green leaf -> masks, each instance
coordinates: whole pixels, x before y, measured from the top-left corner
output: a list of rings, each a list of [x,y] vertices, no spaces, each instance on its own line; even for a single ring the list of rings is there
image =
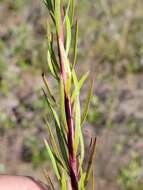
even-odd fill
[[[95,137],[93,145],[89,159],[86,173],[85,182],[85,186],[86,186],[90,177],[92,169],[93,166],[92,166],[94,158],[96,145],[96,139]]]
[[[52,94],[48,84],[48,80],[46,78],[44,73],[43,72],[42,76],[44,83],[48,92],[49,96],[53,101],[55,103],[56,102],[54,97],[53,94]]]
[[[50,50],[51,56],[53,63],[54,71],[55,69],[57,76],[60,70],[56,57],[53,46],[53,40],[51,40],[50,45],[51,52]]]
[[[50,190],[55,190],[54,184],[53,183],[48,173],[47,169],[44,169],[44,175],[47,181],[49,186],[50,186]]]
[[[78,84],[76,84],[77,85],[77,88],[75,88],[75,90],[74,90],[71,98],[71,102],[73,102],[77,95],[77,97],[80,91],[80,90],[82,87],[89,74],[89,72],[88,72],[82,76],[82,78],[80,79],[80,81],[78,82]],[[73,72],[75,72],[74,69]],[[78,89],[78,90],[77,90]]]
[[[86,173],[84,172],[85,173],[81,173],[81,176],[79,182],[79,189],[81,190],[85,190],[84,182],[85,180]]]
[[[58,148],[57,143],[54,136],[50,126],[47,120],[45,118],[45,122],[47,126],[47,127],[51,142],[52,146],[54,150],[55,156],[56,154],[58,161],[59,159],[59,162],[63,168],[67,171],[68,169],[66,165],[64,163],[59,152]]]
[[[88,112],[91,100],[93,92],[93,80],[90,86],[89,91],[90,92],[88,92],[86,101],[84,109],[82,114],[81,121],[81,125],[82,127],[85,121],[88,113]]]
[[[66,179],[67,178],[65,174],[64,173],[63,171],[62,178],[62,182],[61,180],[62,188],[61,190],[67,190],[67,186]]]
[[[59,45],[61,56],[63,60],[63,65],[67,78],[67,79],[66,83],[67,81],[66,86],[66,93],[68,94],[69,91],[71,86],[71,74],[70,65],[67,55],[65,51],[64,46],[60,38],[59,41]]]
[[[59,46],[61,54],[63,61],[65,71],[68,77],[72,76],[71,75],[70,64],[66,53],[65,50],[63,42],[62,43],[61,39],[59,39]]]
[[[62,77],[60,77],[60,112],[63,123],[66,130],[67,131],[68,130],[67,125],[66,114],[65,109],[65,105],[64,90],[64,86]]]
[[[51,103],[44,90],[45,89],[42,89],[47,103],[50,109],[54,119],[59,128],[61,128],[59,119],[58,115],[54,109]]]
[[[76,20],[75,33],[74,39],[74,43],[73,52],[74,50],[73,55],[73,65],[72,67],[73,69],[76,63],[77,55],[78,38],[78,23]]]
[[[79,139],[81,132],[81,123],[80,108],[79,97],[77,97],[75,103],[74,107],[75,105],[75,135],[74,146],[74,150],[76,154],[77,152],[79,143]]]
[[[61,152],[62,156],[67,167],[67,169],[69,169],[68,166],[68,157],[67,154],[68,156],[67,152],[67,148],[66,147],[68,146],[66,146],[64,134],[63,135],[62,129],[59,128],[56,122],[55,124],[56,128],[56,132],[59,144],[59,145]]]
[[[80,140],[80,152],[79,165],[79,170],[83,169],[82,168],[82,163],[83,165],[85,151],[84,150],[84,141],[82,131],[80,134],[80,138],[79,136]]]
[[[59,153],[56,141],[50,126],[47,120],[46,119],[44,120],[47,126],[48,132],[50,136],[51,143],[53,147],[55,152],[56,152],[57,155],[59,155]]]
[[[66,52],[67,56],[70,48],[71,40],[71,27],[70,20],[68,14],[66,14]]]
[[[52,75],[56,78],[56,75],[52,64],[50,51],[48,49],[47,54],[47,60],[50,71]]]
[[[72,72],[72,76],[74,85],[76,90],[79,92],[78,89],[78,81],[75,70],[73,68]]]
[[[55,16],[56,28],[57,34],[60,35],[60,31],[61,17],[61,10],[60,6],[61,4],[61,0],[55,0]]]
[[[70,11],[71,15],[70,13],[71,17],[70,15],[71,21],[72,26],[73,25],[74,15],[75,4],[75,0],[70,0]]]
[[[53,11],[53,8],[51,0],[44,0],[44,2],[47,7],[49,11]]]
[[[60,180],[61,176],[60,178],[60,175],[57,165],[56,161],[52,152],[48,143],[46,139],[44,139],[44,142],[49,156],[53,167],[53,169],[55,173],[58,180]]]
[[[48,45],[47,56],[47,60],[49,68],[51,73],[54,77],[55,78],[58,80],[59,76],[58,78],[59,68],[56,58],[53,48],[53,36],[50,30],[50,25],[47,21],[47,33]]]
[[[56,154],[56,153],[53,152],[53,154],[55,158],[56,162],[59,167],[60,171],[63,169],[69,174],[69,172],[63,163]],[[60,168],[60,166],[61,166],[61,167]]]
[[[66,93],[69,94],[71,89],[71,76],[69,75],[67,76],[66,85]]]
[[[75,134],[74,147],[75,155],[77,152],[79,143],[80,135],[82,134],[81,127],[81,117],[80,108],[79,93],[79,83],[75,72],[73,69],[72,75],[75,88],[76,100],[75,98],[74,107],[75,123]]]

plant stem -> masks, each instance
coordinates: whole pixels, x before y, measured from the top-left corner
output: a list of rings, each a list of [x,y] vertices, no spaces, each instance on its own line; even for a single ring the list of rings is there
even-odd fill
[[[68,146],[69,158],[69,162],[70,174],[72,190],[78,190],[78,179],[77,164],[77,160],[76,155],[75,155],[73,146],[74,144],[74,135],[75,131],[74,130],[74,126],[72,114],[72,106],[69,93],[68,95],[66,89],[67,78],[65,69],[64,64],[65,66],[64,59],[60,45],[60,43],[61,41],[64,47],[64,28],[62,24],[61,27],[61,31],[59,37],[57,34],[58,38],[57,40],[58,42],[58,48],[59,56],[60,66],[61,76],[63,80],[64,86],[64,91],[65,107],[66,117],[68,129],[67,137],[68,141]]]
[[[72,110],[71,105],[70,98],[65,96],[65,107],[67,120],[68,128],[68,141],[69,157],[70,173],[72,189],[74,190],[78,190],[78,183],[77,166],[77,161],[76,156],[73,149],[74,135],[74,128],[72,116]]]

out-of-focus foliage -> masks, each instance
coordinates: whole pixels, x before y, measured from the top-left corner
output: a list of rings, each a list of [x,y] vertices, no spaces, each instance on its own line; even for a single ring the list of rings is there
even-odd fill
[[[80,20],[81,24],[81,37],[82,45],[84,45],[86,54],[85,55],[81,49],[81,56],[83,56],[83,61],[86,57],[87,62],[89,57],[93,59],[96,64],[103,64],[106,68],[110,63],[111,70],[119,72],[128,72],[137,73],[142,71],[143,66],[142,62],[143,52],[142,48],[143,46],[143,42],[142,38],[143,32],[143,27],[141,23],[143,22],[142,5],[143,4],[141,0],[138,1],[134,0],[126,0],[128,1],[120,0],[122,1],[114,0],[109,1],[101,0],[92,1],[89,3],[88,1],[82,0],[79,6],[79,15],[83,15]]]
[[[137,155],[133,157],[135,158],[129,162],[128,165],[121,169],[120,174],[118,178],[118,182],[122,187],[123,189],[128,190],[134,190],[139,189],[139,190],[143,188],[142,181],[141,183],[141,178],[139,178],[139,177],[141,173],[141,161],[140,159]]]

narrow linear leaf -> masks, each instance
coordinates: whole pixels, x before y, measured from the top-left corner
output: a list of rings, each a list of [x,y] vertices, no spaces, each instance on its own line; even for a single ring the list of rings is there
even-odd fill
[[[80,138],[79,136],[80,140],[80,153],[79,166],[79,170],[83,169],[82,168],[82,163],[83,165],[85,151],[84,150],[84,144],[83,135],[84,134],[80,133]]]
[[[44,139],[44,142],[49,156],[53,167],[53,169],[55,173],[58,180],[60,180],[61,176],[60,178],[60,175],[57,165],[56,161],[52,152],[48,143],[46,139]]]
[[[59,162],[61,165],[66,171],[67,173],[68,171],[66,170],[68,170],[67,166],[64,164],[63,159],[62,159],[58,149],[57,143],[54,136],[50,126],[49,125],[48,121],[45,119],[45,124],[46,122],[47,127],[51,142],[53,148],[56,156],[59,161]]]
[[[67,5],[66,10],[64,6],[64,10],[65,14],[63,15],[65,15],[63,21],[63,25],[65,22],[67,14],[68,16],[69,14],[71,2],[71,0],[69,0],[67,3]],[[65,0],[64,4],[66,4],[66,0]]]
[[[56,57],[53,46],[53,33],[51,31],[50,24],[48,22],[47,20],[47,32],[48,46],[48,50],[50,54],[52,62],[55,63],[53,65],[53,69],[55,65],[55,72],[56,70],[58,74],[59,68],[59,67]]]
[[[69,62],[65,49],[63,44],[60,38],[59,41],[59,45],[62,58],[63,58],[64,68],[66,72],[68,77],[72,76],[71,75],[70,65]]]
[[[74,40],[74,44],[73,51],[74,49],[73,56],[73,65],[72,67],[73,69],[76,63],[77,56],[77,52],[78,38],[78,23],[76,20],[75,33]]]
[[[57,74],[58,74],[60,70],[56,57],[53,46],[53,40],[52,38],[50,45],[51,52],[50,50],[51,54],[51,56],[53,63],[53,68],[55,66],[56,75]]]
[[[70,0],[70,7],[71,17],[70,15],[71,21],[72,26],[73,25],[74,15],[75,4],[75,0]]]
[[[79,93],[83,85],[89,74],[89,72],[87,72],[87,73],[83,75],[81,79],[79,81],[76,89],[74,90],[71,98],[71,102],[73,102],[76,97]],[[78,87],[78,91],[77,89]]]
[[[64,86],[62,77],[60,77],[60,110],[61,116],[64,126],[67,132],[67,130],[68,130],[66,117],[65,106],[64,91]]]
[[[59,74],[58,76],[59,72],[59,67],[54,53],[53,48],[51,43],[50,51],[51,59],[50,57],[51,61],[49,67],[50,70],[54,77],[55,78],[56,78],[58,82],[59,80]]]
[[[59,144],[59,145],[61,152],[62,156],[67,167],[68,170],[68,157],[67,150],[64,138],[62,131],[57,125],[55,122],[56,130],[56,132]]]
[[[79,139],[82,132],[81,129],[81,117],[80,108],[79,93],[79,84],[75,71],[73,70],[72,74],[74,86],[75,86],[75,94],[77,95],[74,103],[74,107],[75,123],[75,134],[74,147],[75,155],[77,152],[79,143]]]
[[[53,36],[50,30],[50,23],[49,25],[47,21],[47,33],[48,45],[47,56],[47,60],[49,68],[49,69],[51,73],[54,77],[55,78],[58,80],[58,76],[59,68],[56,58],[53,48]]]
[[[59,155],[57,144],[54,136],[50,126],[47,120],[45,118],[44,122],[45,121],[48,131],[49,135],[50,135],[51,143],[53,147],[55,152],[56,152],[57,155]]]
[[[86,173],[84,172],[82,172],[81,175],[79,182],[79,189],[81,190],[85,190],[84,182],[85,180]]]
[[[59,45],[61,56],[63,60],[63,63],[65,71],[67,77],[66,84],[66,89],[67,95],[69,93],[71,86],[71,73],[70,64],[66,53],[65,50],[64,46],[60,38],[59,41]]]
[[[44,2],[49,11],[53,11],[53,8],[51,0],[44,0]]]
[[[54,102],[56,102],[54,97],[53,94],[52,94],[48,84],[48,80],[46,78],[45,74],[43,72],[42,76],[44,83],[47,89],[48,93],[50,97],[53,101]]]
[[[47,54],[47,60],[49,68],[50,71],[52,75],[56,78],[56,76],[52,63],[50,51],[48,49]]]
[[[65,174],[64,175],[64,171],[62,175],[62,180],[61,185],[62,183],[62,189],[60,190],[67,190],[67,186],[66,179],[67,178]]]
[[[45,97],[45,99],[50,109],[54,119],[59,128],[61,128],[59,119],[58,115],[54,109],[51,103],[44,90],[45,89],[42,89]]]
[[[44,170],[44,175],[51,189],[51,190],[55,190],[54,184],[53,184],[51,179],[49,175],[47,170]]]
[[[72,75],[73,81],[75,88],[78,92],[79,94],[78,87],[78,81],[76,73],[74,69],[72,71]]]
[[[90,86],[89,91],[90,92],[88,92],[86,101],[84,109],[82,114],[81,121],[81,125],[82,127],[85,121],[88,113],[88,112],[91,100],[93,92],[93,80]]]
[[[67,56],[70,48],[71,40],[71,27],[70,20],[68,14],[66,14],[66,52]]]
[[[85,182],[85,187],[87,184],[91,174],[92,166],[94,158],[96,145],[96,139],[95,137],[93,145],[89,159],[86,173]]]
[[[61,0],[55,0],[55,16],[56,28],[58,36],[60,33],[60,29],[61,17],[61,10],[60,6],[61,4]]]
[[[75,135],[74,146],[74,150],[76,154],[77,152],[79,143],[79,139],[81,132],[81,122],[80,118],[81,120],[80,109],[79,97],[77,97],[75,103]]]
[[[54,152],[53,154],[57,164],[59,166],[60,172],[62,168],[63,171],[64,169],[66,173],[69,174],[69,172],[65,166],[65,164],[63,164],[63,163]],[[60,166],[61,166],[61,167],[60,168]]]

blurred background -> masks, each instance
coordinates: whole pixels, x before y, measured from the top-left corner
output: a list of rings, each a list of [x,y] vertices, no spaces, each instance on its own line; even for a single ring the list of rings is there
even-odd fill
[[[143,0],[78,0],[76,7],[76,17],[79,18],[79,28],[80,28],[77,70],[80,75],[88,70],[92,71],[90,76],[95,78],[94,95],[92,99],[91,107],[84,130],[85,139],[89,139],[86,144],[89,145],[90,137],[95,135],[98,137],[97,144],[95,167],[96,187],[97,190],[143,190],[143,86]],[[43,168],[48,167],[50,171],[50,166],[47,161],[47,155],[43,145],[43,138],[46,137],[46,128],[41,118],[50,111],[46,107],[41,94],[41,89],[43,85],[41,74],[45,70],[49,79],[46,60],[46,50],[47,46],[46,37],[46,25],[47,11],[44,6],[42,0],[0,0],[0,173],[4,173],[26,175],[32,175],[43,180]],[[86,92],[88,89],[88,81],[82,92],[81,102],[84,102]]]

